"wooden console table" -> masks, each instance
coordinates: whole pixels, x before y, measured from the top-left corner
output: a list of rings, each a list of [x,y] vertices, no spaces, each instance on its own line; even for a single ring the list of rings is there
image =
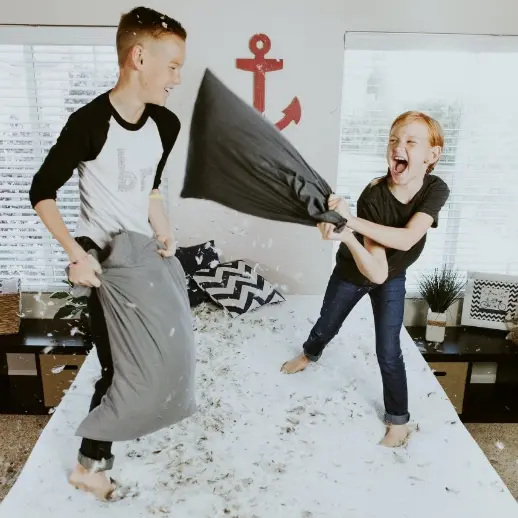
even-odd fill
[[[518,423],[518,346],[505,339],[506,332],[495,330],[467,327],[447,327],[445,341],[437,345],[425,341],[425,327],[408,326],[407,330],[432,369],[454,405],[462,421],[466,423]],[[470,383],[474,363],[497,363],[496,383]]]
[[[22,319],[19,333],[14,335],[0,335],[0,414],[47,414],[50,408],[57,406],[70,385],[92,346],[91,341],[80,334],[72,335],[71,331],[75,322],[64,320],[55,321],[48,319]]]

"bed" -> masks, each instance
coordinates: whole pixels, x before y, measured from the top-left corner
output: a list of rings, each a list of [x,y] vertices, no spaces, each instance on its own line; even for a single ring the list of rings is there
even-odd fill
[[[111,475],[123,485],[125,497],[117,502],[101,503],[67,485],[67,472],[74,464],[80,439],[74,436],[75,428],[86,413],[99,367],[95,353],[90,355],[38,441],[19,478],[0,507],[0,518],[23,516],[43,518],[70,517],[142,517],[147,516],[264,518],[361,518],[410,517],[431,518],[486,517],[493,514],[501,518],[518,517],[518,505],[460,421],[455,410],[405,330],[401,334],[408,375],[413,434],[407,448],[392,450],[377,445],[383,435],[381,381],[375,357],[373,321],[367,297],[358,305],[319,362],[300,374],[289,376],[280,373],[280,364],[296,354],[319,312],[321,296],[289,296],[284,304],[268,306],[235,320],[209,306],[198,307],[193,316],[198,346],[198,414],[180,424],[136,441],[115,444],[116,465]]]

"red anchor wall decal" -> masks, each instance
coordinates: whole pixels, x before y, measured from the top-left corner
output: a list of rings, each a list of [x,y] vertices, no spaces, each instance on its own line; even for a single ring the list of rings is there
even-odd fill
[[[259,112],[264,113],[266,101],[265,98],[266,73],[281,70],[283,69],[283,59],[274,59],[265,57],[271,48],[271,40],[266,34],[256,34],[249,40],[249,48],[255,58],[244,58],[236,59],[236,67],[241,70],[253,72],[254,76],[253,101],[253,105]],[[300,122],[302,111],[300,102],[298,98],[294,97],[290,104],[283,111],[284,117],[274,125],[281,131],[285,128],[293,121],[296,125]]]

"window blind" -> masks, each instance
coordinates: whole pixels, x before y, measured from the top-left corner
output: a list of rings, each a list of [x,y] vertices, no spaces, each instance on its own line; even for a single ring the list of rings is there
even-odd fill
[[[3,37],[0,41],[0,276],[6,278],[20,275],[24,291],[51,291],[62,284],[68,259],[61,247],[51,236],[30,205],[28,194],[32,179],[71,113],[112,87],[117,79],[118,69],[113,30],[91,29],[26,28],[8,32],[2,29]],[[73,234],[78,216],[79,205],[78,177],[76,173],[58,193],[58,206],[68,228]],[[164,176],[162,190],[167,190],[167,180]]]
[[[385,174],[387,167],[385,155],[390,126],[397,115],[408,110],[424,111],[438,120],[443,127],[445,135],[444,153],[434,173],[445,180],[451,191],[450,198],[440,214],[439,228],[428,231],[427,245],[420,259],[408,270],[407,292],[416,295],[419,275],[445,264],[465,272],[472,271],[518,275],[518,158],[515,151],[518,147],[518,103],[515,86],[518,79],[518,47],[514,38],[507,47],[500,37],[497,49],[482,52],[480,43],[474,36],[472,49],[463,37],[459,50],[448,51],[444,40],[438,50],[424,37],[425,45],[420,45],[416,34],[407,40],[398,34],[395,45],[381,45],[380,35],[375,35],[374,42],[363,35],[361,48],[347,47],[345,54],[340,156],[337,192],[348,197],[354,202],[372,178]]]

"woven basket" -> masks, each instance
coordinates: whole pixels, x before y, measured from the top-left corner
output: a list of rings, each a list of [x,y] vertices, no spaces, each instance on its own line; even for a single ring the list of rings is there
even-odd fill
[[[16,334],[19,332],[21,320],[21,283],[19,278],[13,278],[15,279],[4,280],[0,280],[0,335],[5,335]]]

